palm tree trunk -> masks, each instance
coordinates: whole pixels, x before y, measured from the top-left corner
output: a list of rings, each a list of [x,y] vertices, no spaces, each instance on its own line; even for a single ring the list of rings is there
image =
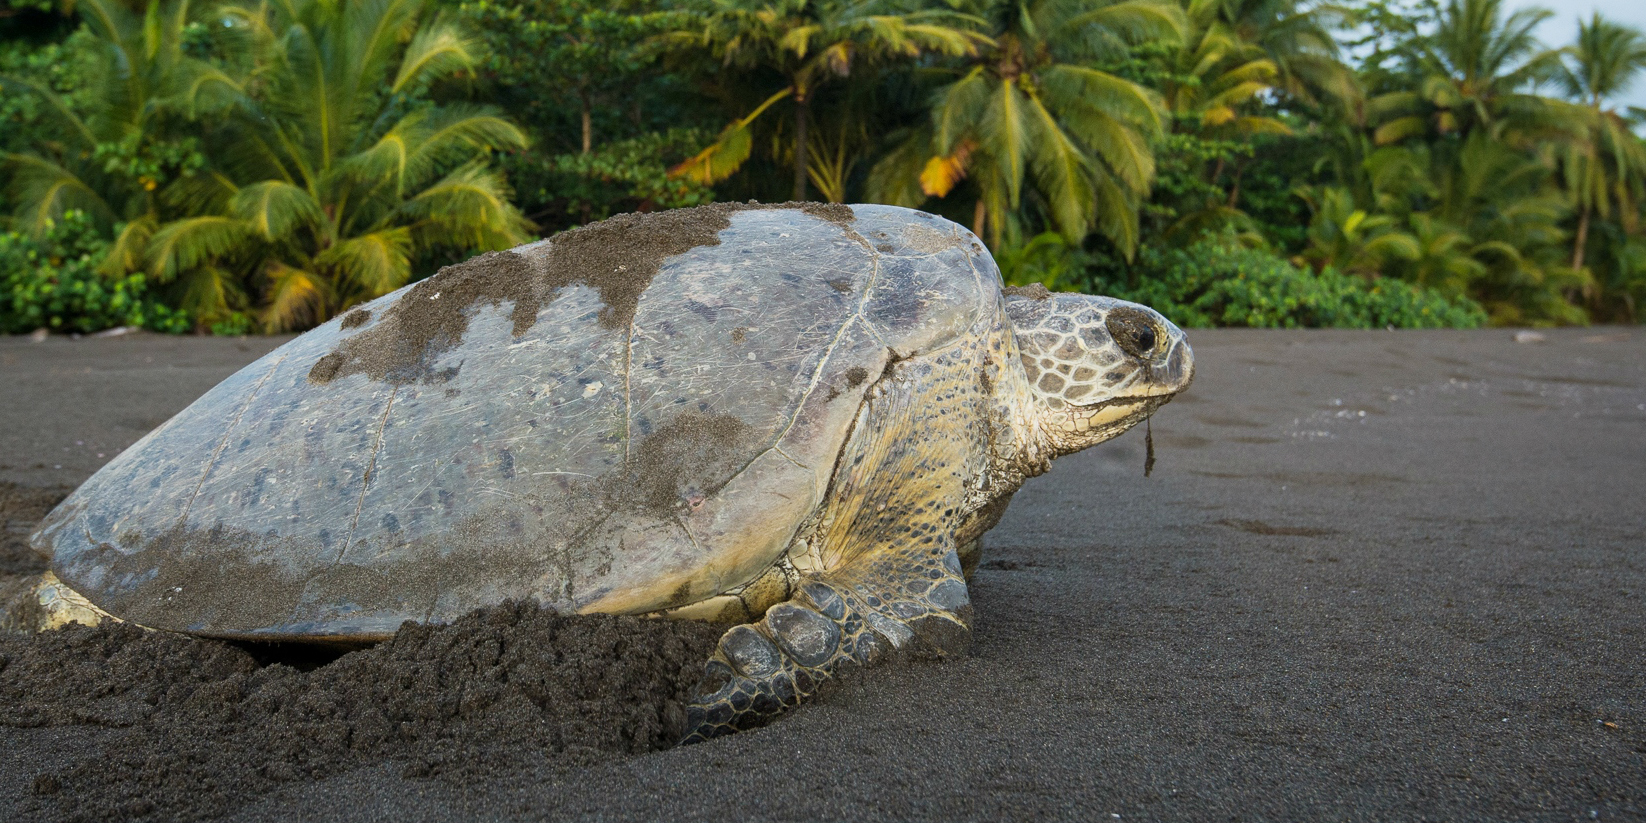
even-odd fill
[[[807,162],[808,104],[805,96],[797,91],[795,96],[796,104],[796,138],[793,200],[802,201],[806,200]]]
[[[1581,269],[1584,261],[1586,242],[1590,219],[1590,206],[1586,203],[1580,213],[1580,218],[1574,241],[1574,248],[1571,266],[1574,270]]]
[[[985,222],[987,210],[983,199],[980,195],[975,204],[972,225],[972,230],[973,234],[980,238],[984,236]]]
[[[581,153],[585,155],[591,153],[592,143],[591,105],[587,89],[580,89],[579,94],[581,109]]]

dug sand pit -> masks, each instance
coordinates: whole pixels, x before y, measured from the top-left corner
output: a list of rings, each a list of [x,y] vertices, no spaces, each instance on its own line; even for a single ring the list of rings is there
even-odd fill
[[[290,781],[312,781],[364,766],[392,761],[406,776],[468,781],[483,775],[489,780],[518,768],[574,767],[669,747],[680,736],[682,706],[720,632],[703,624],[604,616],[562,617],[532,605],[512,603],[468,615],[450,626],[406,625],[389,641],[305,672],[284,663],[258,665],[269,650],[117,625],[0,638],[0,725],[14,727],[73,726],[120,730],[105,746],[106,755],[38,774],[24,791],[20,809],[28,820],[194,820],[219,816]]]

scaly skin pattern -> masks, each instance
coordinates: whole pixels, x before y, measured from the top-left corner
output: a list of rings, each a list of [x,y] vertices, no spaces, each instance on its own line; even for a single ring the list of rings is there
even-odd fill
[[[906,652],[939,656],[964,652],[969,644],[970,603],[953,534],[970,485],[986,472],[989,436],[985,395],[979,389],[979,368],[990,347],[975,344],[896,364],[873,389],[855,421],[853,434],[840,458],[829,497],[809,539],[798,540],[789,557],[803,579],[791,599],[770,607],[758,621],[732,628],[722,639],[687,714],[686,743],[762,724],[815,691],[820,684],[844,667],[874,664],[891,653]]]
[[[1052,459],[1112,438],[1149,415],[1192,380],[1193,362],[1181,331],[1146,308],[1105,298],[1041,293],[1037,296],[1008,298],[996,324],[978,339],[893,365],[870,391],[839,461],[823,508],[798,537],[779,569],[759,579],[778,583],[762,590],[790,595],[752,622],[734,627],[724,635],[687,712],[686,743],[764,724],[844,669],[873,664],[894,653],[946,656],[968,648],[972,612],[963,569],[975,567],[983,533],[1000,519],[1011,496],[1026,478],[1046,472]],[[746,591],[736,594],[739,610],[752,616],[768,604]]]

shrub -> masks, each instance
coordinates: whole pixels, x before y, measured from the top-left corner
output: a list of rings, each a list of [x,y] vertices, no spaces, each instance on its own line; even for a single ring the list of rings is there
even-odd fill
[[[1368,279],[1342,274],[1328,267],[1317,275],[1263,250],[1241,247],[1229,239],[1207,239],[1180,249],[1144,248],[1129,270],[1112,267],[1090,267],[1085,290],[1151,306],[1182,327],[1203,327],[1474,328],[1484,325],[1488,316],[1478,304],[1467,298],[1449,298],[1437,292],[1388,278]]]
[[[71,211],[51,224],[45,237],[38,240],[17,232],[0,233],[0,333],[25,333],[41,327],[60,332],[92,332],[118,326],[137,326],[160,332],[181,333],[191,328],[185,313],[168,308],[147,296],[147,283],[141,273],[109,278],[96,270],[108,247],[84,212]]]

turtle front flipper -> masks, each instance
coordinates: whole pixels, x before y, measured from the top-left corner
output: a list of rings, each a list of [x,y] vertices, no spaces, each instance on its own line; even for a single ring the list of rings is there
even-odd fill
[[[53,630],[72,624],[96,626],[106,621],[122,622],[94,604],[84,596],[61,582],[53,572],[47,571],[37,578],[20,580],[0,589],[0,633],[30,633]]]
[[[683,743],[693,743],[764,724],[817,691],[823,682],[850,667],[872,665],[891,655],[940,656],[964,653],[970,644],[970,602],[957,554],[952,546],[920,557],[900,552],[876,553],[858,568],[840,570],[826,578],[803,581],[792,599],[772,606],[760,620],[731,628],[722,638],[689,705]]]

